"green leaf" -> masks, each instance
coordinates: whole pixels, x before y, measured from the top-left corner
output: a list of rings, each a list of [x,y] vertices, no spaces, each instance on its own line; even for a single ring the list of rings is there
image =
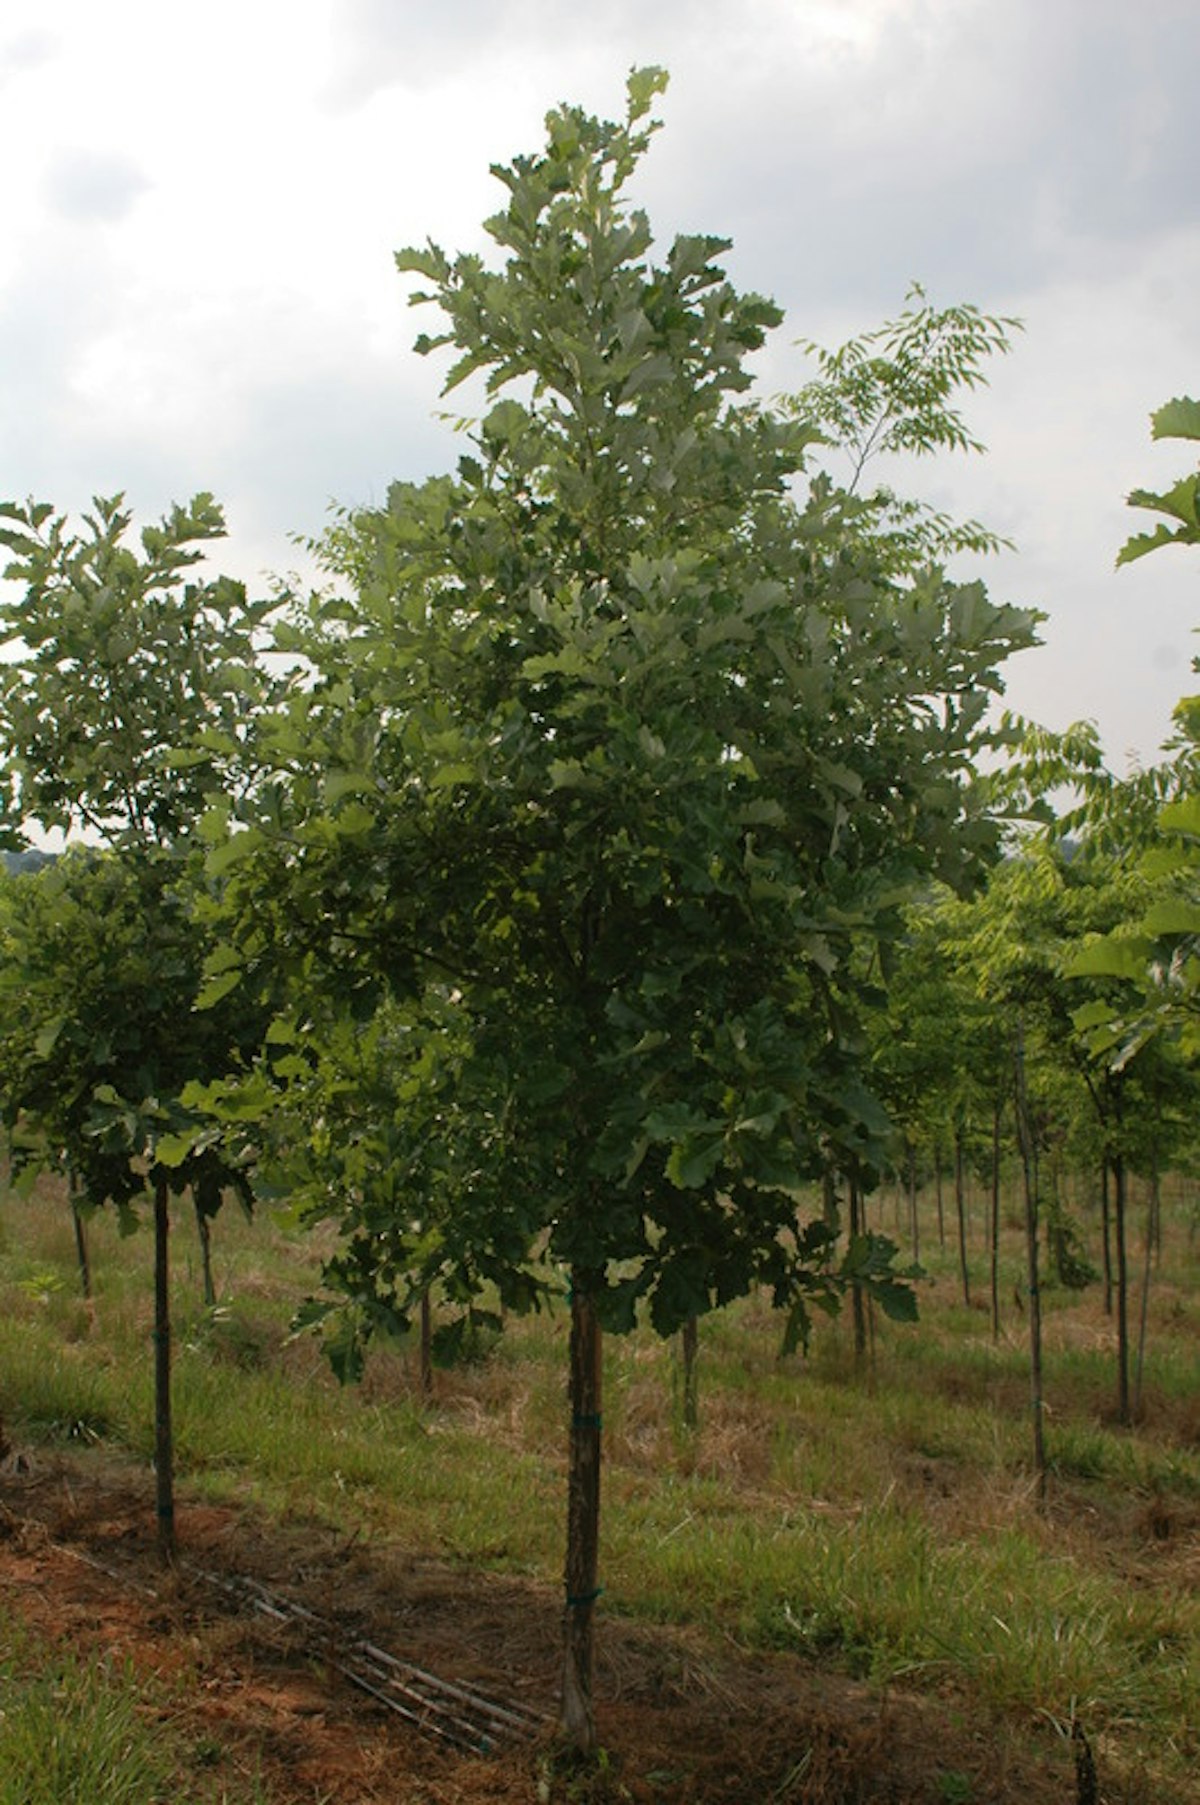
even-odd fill
[[[547,775],[554,790],[599,790],[603,781],[599,773],[584,768],[578,761],[555,759],[550,762]]]
[[[376,787],[369,776],[363,772],[331,770],[324,777],[324,790],[326,803],[331,806],[348,796],[376,796]]]
[[[210,1010],[214,1008],[235,991],[241,982],[244,975],[243,969],[239,966],[213,976],[203,983],[197,993],[195,1003],[196,1008],[200,1010]]]
[[[435,769],[429,779],[430,790],[446,789],[480,782],[480,774],[476,766],[466,761],[447,761]]]
[[[665,68],[655,66],[633,67],[627,79],[628,116],[632,123],[648,114],[655,98],[667,91],[669,76]]]
[[[705,1138],[690,1137],[673,1146],[666,1164],[666,1174],[672,1184],[683,1190],[700,1189],[706,1185],[720,1165],[724,1152],[723,1135],[712,1134]]]
[[[1141,917],[1139,925],[1148,935],[1200,935],[1200,904],[1180,898],[1162,900],[1150,906]]]
[[[257,827],[247,827],[232,833],[228,839],[213,846],[206,857],[207,869],[212,877],[221,877],[267,843],[265,834]]]
[[[1133,535],[1127,540],[1118,553],[1116,561],[1117,568],[1130,563],[1163,546],[1178,542],[1183,536],[1164,525],[1160,525],[1151,533]]]
[[[1087,943],[1072,956],[1065,968],[1065,975],[1072,978],[1103,976],[1141,981],[1145,978],[1153,953],[1153,944],[1142,937],[1110,936]]]
[[[1085,1034],[1090,1034],[1093,1030],[1101,1028],[1106,1030],[1112,1028],[1116,1019],[1111,1003],[1098,999],[1080,1006],[1072,1012],[1072,1020],[1077,1030]]]
[[[169,1133],[159,1136],[154,1143],[154,1157],[157,1162],[172,1169],[182,1166],[194,1151],[196,1140],[196,1131],[185,1133]]]
[[[916,1323],[919,1319],[919,1308],[916,1294],[912,1287],[894,1279],[882,1278],[869,1281],[869,1288],[872,1298],[879,1303],[886,1316],[897,1322]]]
[[[1165,513],[1180,521],[1189,536],[1200,527],[1200,474],[1181,479],[1170,490],[1159,493],[1140,489],[1132,491],[1127,498],[1128,505]]]
[[[1166,403],[1152,414],[1152,437],[1156,440],[1169,437],[1200,439],[1200,402],[1190,397],[1180,397]]]
[[[438,247],[430,242],[424,249],[408,247],[395,252],[395,264],[398,272],[405,274],[419,274],[438,284],[446,280],[449,274],[449,267],[446,257]]]
[[[1162,828],[1167,831],[1185,834],[1200,838],[1200,794],[1193,794],[1166,804],[1160,812],[1159,821]]]

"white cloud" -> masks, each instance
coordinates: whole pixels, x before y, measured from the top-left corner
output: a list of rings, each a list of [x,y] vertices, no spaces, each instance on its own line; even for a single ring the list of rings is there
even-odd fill
[[[327,499],[381,496],[390,477],[448,465],[457,449],[435,421],[436,371],[407,352],[417,327],[391,263],[395,247],[432,236],[453,250],[481,245],[480,221],[499,201],[487,164],[538,146],[544,110],[564,98],[613,116],[631,63],[664,62],[673,74],[662,133],[638,185],[659,227],[732,233],[731,274],[786,305],[789,326],[763,365],[767,385],[797,386],[804,372],[788,337],[842,338],[897,310],[914,276],[940,301],[963,299],[1027,316],[1029,333],[972,413],[993,449],[989,460],[921,472],[932,496],[1014,535],[1022,551],[993,568],[994,591],[1050,608],[1049,649],[1014,668],[1013,699],[1052,718],[1097,714],[1116,747],[1152,751],[1187,680],[1194,585],[1186,561],[1152,560],[1114,578],[1111,559],[1128,528],[1122,494],[1156,471],[1145,418],[1167,395],[1197,386],[1193,307],[1200,262],[1193,174],[1194,70],[1200,57],[1200,11],[1191,0],[1145,0],[1136,11],[1111,0],[812,0],[666,0],[652,10],[635,0],[566,7],[561,0],[297,0],[289,7],[221,0],[190,10],[152,0],[17,0],[0,48],[0,157],[11,172],[0,252],[0,490],[78,505],[93,491],[125,487],[140,514],[205,486],[226,500],[242,567],[289,561],[288,529],[317,529]]]
[[[150,185],[134,163],[120,155],[99,153],[83,149],[67,149],[56,154],[49,168],[45,188],[52,211],[70,220],[112,222],[125,217],[138,198]]]

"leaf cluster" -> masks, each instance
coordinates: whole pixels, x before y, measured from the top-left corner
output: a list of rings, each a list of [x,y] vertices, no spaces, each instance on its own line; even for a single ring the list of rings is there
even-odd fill
[[[249,1203],[248,1179],[179,1099],[185,1085],[200,1075],[214,1076],[251,1051],[262,1024],[239,997],[222,1011],[198,1015],[193,1007],[207,949],[189,897],[189,873],[179,860],[166,857],[138,862],[114,853],[77,848],[36,874],[8,877],[0,894],[0,1104],[15,1169],[32,1174],[46,1165],[73,1175],[88,1208],[112,1202],[131,1226],[131,1208],[156,1167],[169,1168],[174,1189],[190,1186],[210,1214],[227,1186]]]
[[[96,499],[80,530],[46,503],[0,503],[0,541],[12,555],[3,575],[23,587],[19,598],[0,599],[0,741],[3,745],[8,840],[15,845],[21,825],[33,819],[46,831],[86,829],[108,841],[123,835],[141,845],[171,846],[190,830],[209,793],[232,782],[241,746],[263,683],[255,638],[273,604],[249,602],[242,586],[224,577],[189,581],[213,541],[224,535],[223,515],[211,496],[202,494],[142,531],[140,554],[127,544],[131,519],[120,496]]]

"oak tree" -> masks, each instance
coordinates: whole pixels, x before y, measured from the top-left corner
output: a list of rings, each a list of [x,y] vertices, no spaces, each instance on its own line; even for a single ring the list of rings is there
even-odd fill
[[[650,225],[627,191],[650,141],[661,72],[632,74],[625,119],[609,123],[567,106],[549,114],[545,148],[494,170],[506,198],[486,227],[502,262],[425,245],[397,257],[441,322],[417,348],[451,353],[446,389],[471,380],[482,397],[455,474],[392,487],[385,507],[346,514],[322,542],[332,584],[285,636],[306,667],[260,735],[261,788],[208,823],[237,942],[212,977],[218,988],[288,964],[295,982],[289,1057],[305,1058],[305,1025],[338,996],[365,1020],[384,998],[411,1008],[414,1028],[402,1075],[447,1085],[447,1067],[422,1051],[431,993],[455,1011],[453,1186],[438,1187],[437,1222],[393,1203],[365,1221],[355,1202],[340,1282],[403,1320],[431,1267],[466,1293],[485,1279],[513,1307],[529,1307],[549,1263],[564,1272],[572,1321],[563,1721],[578,1746],[592,1746],[591,1657],[599,1524],[601,1325],[623,1331],[643,1311],[661,1334],[763,1282],[802,1334],[808,1309],[856,1278],[902,1308],[885,1249],[865,1235],[831,1268],[829,1225],[799,1213],[834,1116],[847,1140],[864,1086],[838,1035],[839,987],[864,936],[892,932],[912,884],[933,868],[960,877],[995,848],[995,828],[978,802],[970,770],[1004,657],[1033,640],[1035,619],[929,567],[899,570],[867,534],[852,532],[830,483],[808,484],[804,459],[820,425],[753,400],[747,362],[782,318],[771,301],[737,291],[719,265],[726,241],[692,233],[656,251]]]

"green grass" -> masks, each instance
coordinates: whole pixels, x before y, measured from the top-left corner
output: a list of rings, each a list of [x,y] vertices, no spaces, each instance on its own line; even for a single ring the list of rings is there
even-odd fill
[[[253,1780],[238,1784],[233,1792],[219,1775],[197,1772],[219,1759],[219,1751],[194,1747],[157,1721],[146,1687],[128,1667],[104,1660],[81,1662],[34,1651],[18,1627],[0,1617],[0,1805],[263,1805],[266,1796]]]
[[[953,1257],[927,1229],[921,1327],[877,1323],[873,1374],[855,1375],[847,1321],[819,1325],[810,1358],[779,1360],[779,1327],[760,1298],[702,1325],[700,1432],[682,1431],[676,1351],[642,1332],[606,1347],[603,1573],[606,1609],[669,1622],[691,1621],[750,1645],[816,1653],[865,1678],[957,1691],[983,1705],[1069,1720],[1073,1710],[1128,1757],[1182,1772],[1200,1753],[1200,1608],[1186,1554],[1200,1516],[1200,1413],[1196,1406],[1195,1300],[1200,1277],[1183,1210],[1169,1216],[1163,1266],[1155,1281],[1145,1384],[1146,1422],[1134,1432],[1115,1426],[1113,1334],[1097,1291],[1048,1293],[1046,1379],[1050,1496],[1044,1513],[1034,1506],[1024,1331],[1008,1282],[1003,1338],[993,1344],[987,1313],[960,1305]],[[180,1478],[208,1496],[251,1496],[273,1513],[309,1514],[459,1560],[559,1581],[564,1513],[566,1313],[515,1322],[485,1364],[439,1374],[433,1408],[420,1405],[411,1348],[378,1351],[359,1390],[340,1391],[311,1344],[288,1339],[290,1313],[316,1277],[313,1247],[268,1219],[248,1227],[232,1214],[215,1231],[221,1307],[204,1312],[186,1218],[177,1235],[176,1422]],[[52,1198],[0,1204],[0,1405],[30,1435],[116,1442],[149,1459],[152,1429],[147,1236],[121,1242],[106,1221],[92,1225],[96,1296],[91,1312],[74,1295],[71,1230]]]

